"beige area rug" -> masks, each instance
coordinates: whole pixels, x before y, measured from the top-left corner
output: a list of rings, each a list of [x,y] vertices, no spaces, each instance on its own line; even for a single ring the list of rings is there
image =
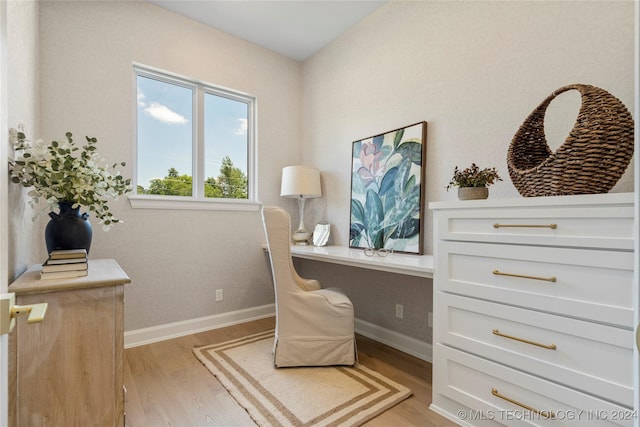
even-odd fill
[[[352,367],[330,367],[274,368],[272,350],[275,331],[271,330],[243,338],[222,343],[194,348],[194,354],[218,379],[240,405],[245,408],[253,420],[260,426],[358,426],[410,396],[410,390],[359,364]]]

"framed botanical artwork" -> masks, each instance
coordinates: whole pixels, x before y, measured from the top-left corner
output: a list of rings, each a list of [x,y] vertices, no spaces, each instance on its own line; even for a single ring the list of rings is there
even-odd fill
[[[409,126],[371,137],[353,142],[352,151],[350,226],[349,246],[353,248],[374,249],[385,249],[396,252],[423,254],[423,242],[425,191],[424,187],[425,173],[427,122],[420,122]]]

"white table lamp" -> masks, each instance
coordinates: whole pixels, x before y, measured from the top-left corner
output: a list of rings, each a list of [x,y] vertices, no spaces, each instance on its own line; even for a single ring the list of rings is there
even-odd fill
[[[293,240],[296,245],[306,245],[311,235],[305,228],[304,223],[304,209],[305,199],[312,198],[316,198],[321,196],[321,192],[320,173],[318,169],[306,166],[289,166],[282,169],[281,194],[282,197],[295,198],[298,200],[300,222],[297,229],[292,236]]]

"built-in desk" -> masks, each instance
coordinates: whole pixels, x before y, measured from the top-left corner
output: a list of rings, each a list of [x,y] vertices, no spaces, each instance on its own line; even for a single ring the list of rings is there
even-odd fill
[[[297,246],[293,245],[291,248],[291,253],[293,257],[357,267],[421,277],[433,278],[433,256],[429,255],[416,255],[396,253],[390,253],[385,257],[381,257],[377,255],[371,256],[365,255],[363,250],[350,248],[341,246],[324,246],[320,247],[312,246]]]

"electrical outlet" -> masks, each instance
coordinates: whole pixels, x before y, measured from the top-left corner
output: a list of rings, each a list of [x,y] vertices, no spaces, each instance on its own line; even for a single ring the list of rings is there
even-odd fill
[[[395,309],[395,314],[397,318],[402,319],[403,319],[403,309],[404,309],[403,305],[399,304],[396,304]]]
[[[218,289],[215,294],[216,302],[222,301],[223,299],[223,289]]]
[[[428,312],[428,327],[433,328],[433,314],[432,312]]]

